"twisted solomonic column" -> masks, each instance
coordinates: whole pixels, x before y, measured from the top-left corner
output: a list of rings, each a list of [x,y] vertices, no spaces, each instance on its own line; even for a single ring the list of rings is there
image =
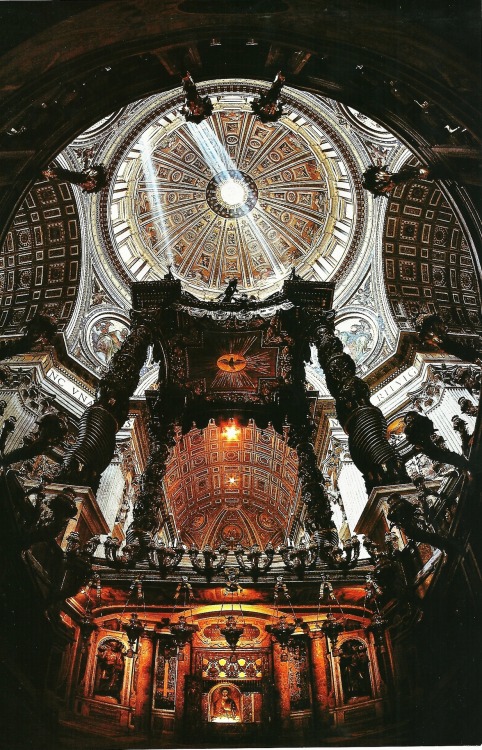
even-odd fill
[[[149,445],[149,454],[144,471],[140,478],[140,490],[133,504],[133,519],[126,532],[126,544],[136,547],[138,559],[145,559],[152,549],[152,539],[161,526],[165,504],[162,486],[166,465],[171,449],[175,444],[175,426],[173,418],[169,413],[169,408],[162,411],[162,419],[151,414],[148,423]],[[161,388],[158,400],[162,400],[163,392]]]
[[[133,328],[120,349],[113,357],[108,371],[100,383],[95,402],[85,410],[81,418],[76,443],[67,454],[56,480],[64,483],[91,486],[95,491],[99,484],[101,474],[111,460],[115,450],[115,436],[128,416],[129,400],[137,385],[140,371],[145,361],[148,347],[152,342],[151,328],[147,321],[133,313],[132,318]]]
[[[402,484],[410,482],[403,461],[387,438],[387,423],[380,409],[371,403],[369,386],[360,378],[356,376],[356,366],[354,360],[343,351],[343,344],[334,332],[335,311],[331,310],[326,312],[314,311],[310,321],[310,311],[306,310],[306,321],[310,326],[310,340],[317,348],[319,362],[325,374],[328,388],[335,401],[337,416],[343,428],[348,435],[348,446],[355,465],[363,474],[368,493],[373,487],[391,484]]]
[[[301,483],[301,494],[303,502],[306,508],[305,525],[308,532],[317,536],[320,554],[330,556],[337,547],[338,541],[338,534],[332,518],[332,512],[329,499],[325,490],[324,477],[318,466],[312,440],[312,430],[308,422],[298,424],[290,426],[288,444],[296,450],[298,458],[298,473]]]

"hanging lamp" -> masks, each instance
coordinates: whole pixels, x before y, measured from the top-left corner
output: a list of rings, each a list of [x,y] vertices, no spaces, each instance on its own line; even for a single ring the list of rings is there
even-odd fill
[[[330,645],[331,651],[335,655],[339,637],[345,626],[345,618],[343,610],[334,592],[332,583],[323,574],[320,586],[316,624],[318,629],[324,633]],[[321,603],[328,600],[329,611],[324,620],[320,623],[320,613]],[[332,609],[334,602],[340,610],[342,617],[337,619]]]
[[[225,618],[224,625],[221,620],[223,616],[224,602],[222,602],[220,612],[220,620],[218,624],[219,630],[234,653],[239,640],[245,631],[245,622],[240,599],[240,594],[243,590],[238,582],[239,569],[225,569],[226,581],[226,586],[223,592],[226,597],[231,597],[231,610],[224,615]],[[239,607],[239,615],[236,616],[234,607],[235,599]]]
[[[131,584],[126,602],[119,618],[119,625],[127,634],[129,644],[129,648],[126,653],[126,657],[131,658],[138,653],[139,641],[141,636],[145,630],[145,619],[146,613],[145,602],[142,583],[142,576],[138,576]],[[132,612],[129,621],[126,623],[122,620],[127,607],[133,594],[135,589],[138,602],[143,604],[144,612],[144,622],[140,621],[137,612]]]
[[[297,627],[302,626],[303,622],[302,618],[296,617],[291,601],[291,598],[287,587],[283,580],[282,576],[277,577],[274,592],[274,605],[276,609],[275,621],[265,626],[265,630],[270,633],[276,642],[278,642],[281,648],[280,657],[280,661],[288,661],[288,647],[292,641],[292,637]],[[278,601],[282,595],[288,601],[292,614],[292,620],[288,620],[288,615],[281,613],[278,607]]]
[[[189,602],[191,602],[193,594],[192,586],[186,576],[182,576],[181,582],[177,586],[174,596],[173,610],[170,618],[163,620],[168,627],[171,637],[169,640],[172,655],[176,654],[179,661],[184,661],[184,649],[186,645],[192,641],[193,634],[199,630],[198,625],[192,622],[192,606],[190,609],[191,622],[188,621],[188,617],[184,614],[180,614],[175,621],[174,618],[176,613],[177,603],[181,596],[183,600],[182,608],[185,612]]]
[[[370,621],[365,628],[365,633],[372,633],[374,638],[375,646],[378,650],[383,651],[384,647],[384,634],[389,622],[382,616],[379,608],[377,598],[383,593],[382,590],[369,574],[366,579],[364,606],[364,615],[366,611],[366,603],[369,598],[373,601],[375,608]]]

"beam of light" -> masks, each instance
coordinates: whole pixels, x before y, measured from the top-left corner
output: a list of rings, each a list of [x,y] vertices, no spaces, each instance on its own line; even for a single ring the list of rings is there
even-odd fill
[[[197,146],[213,176],[227,170],[237,170],[238,168],[234,161],[233,161],[213,130],[208,123],[204,121],[198,125],[191,123],[186,124],[190,135]]]
[[[275,273],[276,278],[281,279],[285,274],[285,269],[280,264],[275,254],[272,250],[270,246],[266,241],[255,221],[252,213],[248,213],[242,219],[247,222],[251,230],[252,234],[265,253],[268,258]]]
[[[155,214],[159,217],[156,223],[156,228],[157,232],[161,231],[162,240],[165,240],[165,255],[167,266],[173,266],[174,260],[170,245],[168,232],[166,230],[166,224],[163,207],[160,198],[160,193],[157,186],[159,182],[152,157],[152,150],[150,146],[150,141],[146,131],[142,135],[139,142],[139,146],[144,175],[146,182],[150,183],[152,187],[149,192],[152,198],[155,209]]]
[[[233,161],[214,131],[207,122],[203,122],[198,125],[191,123],[187,123],[186,125],[193,140],[196,144],[213,176],[230,169],[239,170],[237,164]],[[277,278],[282,278],[284,274],[284,270],[259,229],[251,214],[247,214],[242,218],[248,223],[253,235],[269,259],[274,270]]]

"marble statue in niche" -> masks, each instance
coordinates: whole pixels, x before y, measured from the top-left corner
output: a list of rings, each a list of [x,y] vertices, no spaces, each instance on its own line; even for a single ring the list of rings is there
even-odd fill
[[[97,663],[94,688],[94,696],[100,696],[109,698],[120,703],[125,666],[124,647],[122,643],[115,639],[109,639],[104,641],[99,645],[97,655]]]

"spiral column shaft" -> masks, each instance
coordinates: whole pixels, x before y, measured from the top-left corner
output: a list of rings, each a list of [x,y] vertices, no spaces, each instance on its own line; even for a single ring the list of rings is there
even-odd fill
[[[337,416],[348,437],[349,448],[354,462],[363,475],[368,493],[375,486],[410,482],[403,461],[387,438],[387,423],[380,409],[371,403],[369,387],[362,379],[355,375],[356,367],[354,360],[343,351],[343,344],[334,332],[334,313],[331,311],[316,321],[311,337],[317,349],[320,364],[325,373],[328,388],[335,401]]]
[[[108,371],[100,383],[96,401],[86,409],[81,418],[76,443],[66,456],[61,470],[56,479],[61,482],[91,486],[95,491],[98,487],[102,471],[107,467],[115,451],[115,435],[127,418],[129,409],[129,400],[138,383],[140,370],[145,361],[148,347],[151,342],[151,332],[146,322],[133,316],[133,328],[121,348],[113,357]]]

